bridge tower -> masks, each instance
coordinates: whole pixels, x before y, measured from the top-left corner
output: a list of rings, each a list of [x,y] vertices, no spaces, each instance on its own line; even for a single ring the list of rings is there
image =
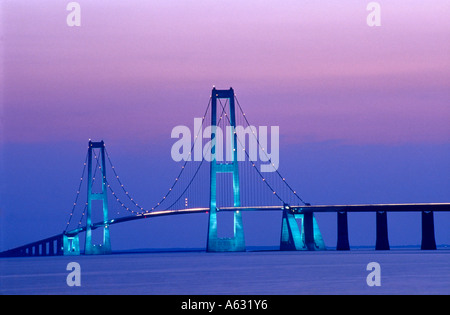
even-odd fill
[[[106,173],[105,152],[105,146],[104,141],[96,142],[89,141],[88,156],[88,177],[87,208],[86,236],[85,245],[85,255],[98,254],[107,254],[111,253],[111,249],[109,227],[107,223],[108,221],[108,210],[107,187]],[[103,219],[105,223],[103,227],[103,243],[97,246],[97,245],[92,244],[92,212],[93,208],[92,205],[94,200],[98,200],[102,201]],[[100,193],[94,193],[92,187],[93,182],[92,165],[93,160],[92,155],[94,148],[100,148],[100,156],[101,162],[102,192]]]
[[[234,91],[231,87],[229,90],[219,90],[214,87],[212,91],[211,110],[212,115],[211,124],[211,154],[210,177],[210,204],[208,232],[207,251],[212,252],[237,251],[246,251],[242,218],[242,213],[239,211],[234,211],[234,236],[230,238],[219,238],[217,230],[217,201],[216,197],[217,189],[216,181],[218,173],[232,173],[233,197],[233,204],[235,208],[241,206],[240,199],[239,172],[237,154],[237,136],[234,131],[236,127],[235,112],[235,96]],[[230,162],[216,161],[216,139],[215,135],[217,127],[217,99],[228,99],[229,109],[229,119],[232,135],[230,143],[231,148],[226,148],[225,153],[228,150],[233,153],[233,160]]]

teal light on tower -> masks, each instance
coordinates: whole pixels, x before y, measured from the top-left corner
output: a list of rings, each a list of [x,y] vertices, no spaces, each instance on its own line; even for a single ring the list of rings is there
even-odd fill
[[[105,145],[103,141],[99,142],[95,142],[89,141],[88,156],[88,178],[87,209],[86,235],[85,248],[85,255],[96,254],[107,254],[111,253],[109,226],[106,222],[108,222],[108,210],[107,187],[106,174],[105,151]],[[92,204],[93,200],[98,200],[102,201],[103,219],[104,224],[103,229],[103,240],[102,244],[96,245],[92,244],[92,213],[93,209]],[[102,193],[93,193],[92,190],[93,179],[92,170],[92,154],[94,148],[99,148],[101,161],[100,165],[101,169],[102,185]]]
[[[219,238],[217,231],[217,173],[231,173],[233,184],[233,203],[234,207],[240,207],[239,171],[237,156],[237,137],[234,132],[236,127],[235,114],[235,96],[234,91],[231,87],[229,90],[218,90],[213,87],[211,98],[211,113],[212,117],[211,122],[211,155],[210,178],[210,204],[208,232],[207,251],[212,252],[237,251],[246,251],[241,211],[234,211],[234,235],[230,238]],[[232,135],[230,143],[231,148],[225,148],[233,153],[233,162],[218,162],[216,159],[216,139],[215,134],[217,126],[217,103],[218,99],[228,99],[229,109],[229,119]]]

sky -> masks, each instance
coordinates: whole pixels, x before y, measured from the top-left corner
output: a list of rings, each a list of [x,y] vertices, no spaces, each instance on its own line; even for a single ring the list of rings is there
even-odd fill
[[[81,9],[81,26],[67,26],[67,1],[16,1],[1,1],[1,116],[2,190],[0,208],[2,250],[62,232],[71,207],[81,173],[88,140],[104,140],[121,176],[136,198],[151,206],[168,189],[180,166],[170,158],[171,129],[178,125],[193,126],[193,117],[201,117],[208,103],[212,87],[233,88],[252,125],[280,125],[280,169],[302,193],[302,197],[314,204],[416,202],[448,202],[450,198],[450,40],[449,1],[378,1],[381,9],[381,26],[369,27],[366,22],[368,1],[198,1],[77,1]],[[194,217],[159,219],[158,224],[138,223],[117,227],[116,248],[143,247],[200,247],[205,245],[207,218]],[[278,243],[280,224],[270,225],[274,218],[267,214],[247,218],[249,244]],[[390,224],[391,241],[399,245],[420,243],[420,221],[417,216],[402,214]],[[355,215],[350,218],[350,243],[368,245],[374,244],[374,217]],[[435,213],[437,242],[449,243],[449,215]],[[335,243],[335,217],[318,217],[326,243]],[[181,240],[172,234],[173,228],[188,236]],[[270,230],[267,236],[260,233],[261,225]]]

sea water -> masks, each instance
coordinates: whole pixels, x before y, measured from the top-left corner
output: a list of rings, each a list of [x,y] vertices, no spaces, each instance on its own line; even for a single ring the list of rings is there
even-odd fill
[[[225,295],[257,295],[344,294],[450,294],[450,249],[427,251],[404,249],[386,251],[367,250],[302,252],[259,251],[228,253],[207,253],[202,251],[126,253],[98,256],[68,256],[46,257],[0,258],[0,294],[112,294]],[[372,262],[378,264],[378,270],[368,268]],[[376,285],[370,281],[374,276],[379,280]],[[77,270],[68,267],[70,263],[76,263],[69,266],[80,266]],[[77,277],[78,282],[73,282],[73,277]]]

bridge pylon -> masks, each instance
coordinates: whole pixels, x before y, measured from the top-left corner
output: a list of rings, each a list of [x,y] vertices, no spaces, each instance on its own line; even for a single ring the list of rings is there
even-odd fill
[[[87,195],[87,216],[86,229],[85,252],[86,255],[99,254],[111,254],[111,248],[109,226],[106,222],[108,222],[108,209],[107,186],[106,174],[105,151],[105,146],[104,141],[94,142],[90,140],[89,142],[88,155],[88,179],[87,184],[88,188]],[[98,200],[102,201],[103,222],[106,224],[103,227],[103,243],[95,246],[92,242],[92,212],[93,208],[92,205],[94,200]],[[98,148],[100,149],[100,154],[99,158],[101,162],[100,164],[102,183],[102,193],[94,193],[92,188],[93,182],[93,176],[92,172],[93,166],[93,149]]]
[[[246,251],[242,215],[241,211],[234,211],[234,235],[230,238],[219,238],[217,230],[217,201],[216,197],[217,189],[217,173],[232,173],[233,197],[233,204],[235,208],[241,206],[240,199],[239,172],[237,154],[237,136],[235,132],[236,125],[235,114],[235,96],[234,91],[231,87],[229,90],[220,90],[213,88],[211,98],[211,118],[211,149],[210,184],[210,204],[207,249],[208,252]],[[215,134],[217,126],[217,99],[228,99],[229,109],[229,119],[232,135],[230,143],[231,148],[226,148],[229,152],[233,152],[233,162],[221,162],[216,160],[216,139]]]
[[[287,205],[283,210],[280,246],[280,250],[284,251],[295,250],[307,250],[311,251],[318,250],[325,250],[326,248],[318,225],[313,213],[312,212],[298,213],[291,210]],[[299,219],[300,224],[296,223]]]
[[[79,255],[80,255],[80,250],[79,235],[77,234],[73,235],[63,234],[63,249],[62,254],[66,256]]]

